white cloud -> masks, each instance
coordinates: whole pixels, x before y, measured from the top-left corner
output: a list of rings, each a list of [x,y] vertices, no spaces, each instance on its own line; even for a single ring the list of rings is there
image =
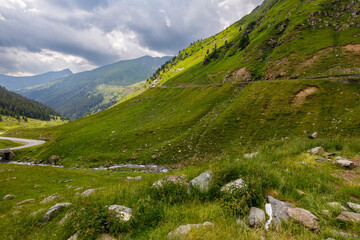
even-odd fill
[[[117,61],[139,57],[144,55],[159,56],[175,54],[195,40],[208,37],[220,31],[251,11],[261,0],[153,0],[149,1],[139,0],[124,1],[110,0],[0,0],[0,73],[17,73],[21,74],[45,72],[51,70],[59,70],[63,68],[69,68],[75,72],[85,70]]]

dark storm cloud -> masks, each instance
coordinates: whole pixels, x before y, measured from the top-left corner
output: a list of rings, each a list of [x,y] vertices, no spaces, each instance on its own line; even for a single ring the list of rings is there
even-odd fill
[[[155,56],[175,54],[196,40],[210,36],[220,31],[249,12],[256,6],[260,4],[263,0],[147,0],[40,0],[0,0],[0,73],[36,73],[63,68],[70,68],[76,71],[80,71],[110,63],[118,60],[139,57],[143,55],[151,55]]]

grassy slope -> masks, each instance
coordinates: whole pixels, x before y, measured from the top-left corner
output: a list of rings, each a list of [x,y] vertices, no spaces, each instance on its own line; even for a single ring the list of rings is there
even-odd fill
[[[12,141],[4,140],[0,140],[0,149],[6,149],[11,147],[15,147],[23,145],[24,144],[14,142]]]
[[[26,136],[36,138],[40,135],[48,137],[52,140],[34,154],[31,150],[24,150],[18,157],[32,155],[32,160],[46,160],[53,154],[61,156],[64,164],[72,164],[87,165],[92,164],[101,165],[119,162],[162,163],[176,163],[199,158],[203,159],[226,153],[236,154],[272,139],[295,136],[306,136],[317,130],[322,138],[338,136],[350,137],[358,137],[359,121],[359,97],[360,84],[343,84],[327,80],[293,80],[291,81],[258,81],[244,87],[234,84],[226,84],[221,87],[216,86],[181,88],[151,89],[106,111],[57,127],[47,129],[14,131],[8,135],[15,136]],[[310,86],[317,86],[319,90],[308,97],[303,105],[295,106],[292,102],[296,93]]]
[[[58,117],[54,117],[57,119],[52,119],[49,121],[43,121],[35,119],[28,118],[26,122],[22,119],[20,119],[20,121],[15,118],[8,116],[2,116],[2,120],[3,119],[0,123],[0,131],[8,131],[14,129],[20,130],[21,129],[26,129],[43,128],[57,126],[69,122],[67,121],[63,121]]]
[[[215,223],[215,227],[201,231],[193,231],[191,239],[260,239],[263,234],[269,239],[325,239],[332,236],[331,230],[358,233],[360,229],[359,224],[344,224],[346,223],[333,220],[341,210],[329,207],[327,203],[335,201],[342,203],[349,201],[356,201],[360,195],[359,181],[359,170],[345,170],[330,162],[317,163],[314,156],[305,151],[319,145],[324,146],[327,151],[333,151],[342,156],[351,157],[360,152],[359,141],[329,140],[313,140],[301,138],[295,138],[285,141],[273,141],[260,147],[258,156],[250,160],[241,156],[214,158],[210,162],[184,168],[180,171],[168,174],[186,174],[189,180],[206,170],[210,169],[214,171],[218,183],[223,184],[240,176],[250,183],[251,179],[257,179],[256,189],[263,198],[265,193],[271,193],[281,199],[287,200],[310,211],[320,219],[320,233],[315,233],[294,222],[283,224],[280,228],[269,231],[238,226],[235,222],[239,216],[239,212],[229,210],[220,195],[216,194],[204,198],[198,195],[186,196],[181,192],[171,192],[160,198],[151,195],[150,187],[152,183],[164,176],[164,174],[140,174],[105,171],[95,172],[84,169],[63,169],[44,167],[25,167],[0,164],[0,196],[11,194],[17,195],[14,199],[0,202],[0,235],[5,239],[66,239],[78,231],[85,235],[83,239],[95,239],[99,233],[109,231],[120,239],[166,239],[167,234],[182,224],[197,223],[208,221]],[[140,231],[130,225],[120,228],[109,228],[117,226],[113,221],[107,225],[102,225],[104,214],[101,210],[111,204],[119,204],[138,209],[142,206],[147,210],[136,216],[139,221],[133,224],[141,224]],[[63,199],[56,202],[72,202],[73,206],[63,211],[49,223],[43,223],[42,218],[45,212],[54,203],[38,204],[43,198],[56,193]],[[82,198],[74,193],[97,187],[103,188],[90,198]],[[68,224],[62,226],[58,224],[61,218],[71,211],[75,211],[84,215],[70,217]],[[142,175],[144,180],[137,182],[124,183],[125,176],[135,176]],[[15,203],[34,197],[35,202],[20,207]],[[30,213],[43,209],[37,216],[30,217]],[[324,213],[325,208],[330,210],[330,216]],[[261,199],[255,206],[263,207]],[[234,198],[229,204],[238,204]],[[16,216],[11,215],[16,211],[21,211]],[[18,177],[14,180],[7,180],[12,177]],[[347,174],[352,177],[341,178]],[[74,182],[63,183],[70,179]],[[88,219],[83,221],[78,217]],[[306,161],[306,165],[299,164]],[[169,202],[173,196],[173,203]],[[76,189],[82,187],[81,191]]]

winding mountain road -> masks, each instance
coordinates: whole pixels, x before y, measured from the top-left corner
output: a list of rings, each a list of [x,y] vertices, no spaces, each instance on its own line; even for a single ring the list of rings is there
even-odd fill
[[[7,148],[6,150],[12,150],[10,151],[16,150],[23,149],[31,147],[40,145],[45,143],[45,141],[38,140],[26,139],[18,138],[4,137],[0,137],[0,140],[7,140],[15,142],[25,143],[25,145],[17,147]],[[6,149],[0,149],[0,150],[4,150]]]

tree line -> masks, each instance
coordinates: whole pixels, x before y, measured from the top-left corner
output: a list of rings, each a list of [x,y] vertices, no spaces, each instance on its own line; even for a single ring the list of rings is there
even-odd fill
[[[51,116],[59,116],[61,115],[51,108],[43,104],[33,100],[31,100],[13,92],[9,91],[5,87],[0,86],[0,114],[10,116],[15,118],[20,119],[20,116],[28,118],[32,118],[37,119],[44,120],[48,121],[51,120]]]

